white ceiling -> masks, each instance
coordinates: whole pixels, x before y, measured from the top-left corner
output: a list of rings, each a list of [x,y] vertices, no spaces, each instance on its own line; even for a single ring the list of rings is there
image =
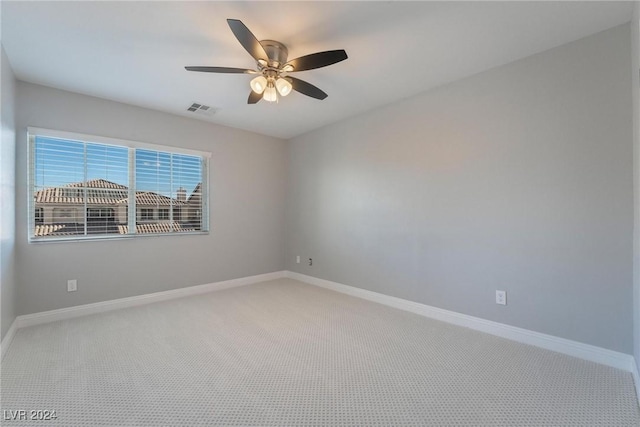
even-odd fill
[[[289,138],[322,126],[416,94],[438,86],[592,34],[629,21],[632,11],[632,2],[23,2],[2,1],[2,41],[17,79],[200,119],[283,138]],[[259,39],[276,39],[289,47],[289,59],[323,50],[346,49],[350,59],[329,67],[297,73],[297,77],[316,85],[329,94],[327,99],[320,101],[295,93],[274,104],[246,105],[251,75],[194,73],[183,70],[185,65],[207,65],[254,68],[255,63],[234,37],[226,23],[226,18],[241,19]],[[220,110],[211,118],[184,111],[194,101],[213,106]]]

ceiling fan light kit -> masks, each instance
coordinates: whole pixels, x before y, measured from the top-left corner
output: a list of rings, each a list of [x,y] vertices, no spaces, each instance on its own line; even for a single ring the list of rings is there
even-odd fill
[[[280,78],[276,80],[275,84],[279,94],[282,96],[286,96],[290,93],[291,93],[292,88],[292,84],[285,78]]]
[[[246,26],[239,20],[227,19],[230,28],[240,43],[255,60],[257,70],[223,67],[197,66],[188,66],[184,68],[189,71],[240,74],[260,74],[250,81],[251,92],[248,99],[248,104],[255,104],[262,99],[268,102],[277,102],[278,95],[285,97],[294,90],[310,97],[321,100],[325,99],[329,95],[308,82],[286,75],[289,73],[320,68],[340,62],[348,58],[345,50],[337,50],[320,52],[304,56],[288,61],[288,50],[284,44],[273,40],[266,40],[258,41]]]
[[[263,99],[268,102],[273,102],[277,101],[277,96],[275,86],[272,80],[267,83],[267,87],[265,90],[263,94]]]
[[[263,76],[261,75],[251,80],[250,85],[252,90],[257,93],[259,94],[263,93],[267,86],[267,79]]]

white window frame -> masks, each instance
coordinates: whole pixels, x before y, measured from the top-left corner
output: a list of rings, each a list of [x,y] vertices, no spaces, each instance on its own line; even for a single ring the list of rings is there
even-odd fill
[[[36,127],[27,127],[28,154],[27,158],[28,206],[28,243],[67,242],[124,239],[144,237],[198,235],[208,235],[210,230],[209,213],[209,170],[211,153],[202,151],[170,146],[79,133],[55,130]],[[86,143],[95,143],[129,148],[129,158],[128,162],[129,174],[128,234],[120,235],[111,234],[107,235],[96,235],[41,237],[35,236],[35,202],[34,198],[35,174],[35,140],[37,136],[61,139]],[[202,158],[201,202],[202,219],[199,231],[185,232],[155,233],[143,233],[137,234],[135,230],[136,219],[135,194],[135,149],[145,149],[177,154],[197,156]]]

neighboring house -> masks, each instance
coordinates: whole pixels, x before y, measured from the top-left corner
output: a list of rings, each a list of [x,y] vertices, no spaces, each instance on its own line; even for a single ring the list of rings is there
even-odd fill
[[[201,183],[198,183],[186,202],[187,208],[187,217],[189,222],[195,225],[196,223],[199,229],[201,222],[202,210]]]
[[[47,188],[36,192],[34,196],[35,206],[35,236],[84,234],[86,217],[86,226],[87,234],[128,234],[129,191],[128,187],[102,179],[96,179],[86,182],[73,183],[62,187]],[[174,231],[196,231],[200,229],[201,204],[201,185],[198,184],[187,201],[185,188],[178,189],[176,199],[152,192],[137,191],[135,195],[136,217],[136,233],[162,233]],[[87,198],[85,206],[84,200],[85,188]]]

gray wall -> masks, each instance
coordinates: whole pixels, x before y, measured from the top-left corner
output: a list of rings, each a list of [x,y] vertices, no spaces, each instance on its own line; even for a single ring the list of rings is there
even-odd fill
[[[286,141],[190,119],[27,83],[19,82],[17,88],[16,124],[17,140],[17,269],[20,286],[18,297],[18,314],[24,314],[254,275],[282,270],[284,266],[284,213],[286,166]],[[210,175],[210,217],[211,231],[209,235],[147,237],[134,239],[69,243],[27,244],[27,149],[26,126],[32,126],[182,147],[212,152]],[[66,293],[67,279],[78,279],[78,292]]]
[[[633,130],[634,152],[634,263],[634,355],[638,370],[640,373],[640,3],[636,2],[634,6],[634,11],[631,23],[632,74],[633,106]],[[636,384],[638,390],[640,390],[640,384]]]
[[[0,297],[1,303],[0,334],[3,339],[16,317],[16,300],[15,259],[15,149],[16,145],[14,117],[15,99],[15,79],[4,48],[0,47],[1,104],[0,109],[1,124],[0,147]]]
[[[287,214],[287,268],[294,271],[454,311],[631,354],[633,350],[632,278],[633,186],[630,25],[624,25],[457,82],[293,139],[290,143]],[[508,306],[495,305],[495,289],[508,291]],[[295,263],[295,255],[314,260],[313,266]]]

